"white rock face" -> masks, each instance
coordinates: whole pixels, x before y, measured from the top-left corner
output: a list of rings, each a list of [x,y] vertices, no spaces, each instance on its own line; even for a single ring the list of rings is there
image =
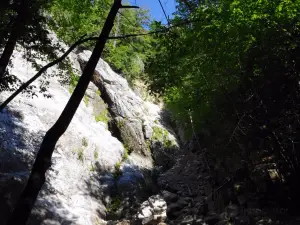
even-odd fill
[[[72,224],[95,224],[96,220],[101,220],[99,213],[105,214],[105,208],[101,201],[101,190],[104,186],[94,176],[96,172],[110,171],[114,170],[114,165],[121,160],[124,151],[123,144],[113,137],[102,122],[96,122],[94,117],[92,104],[87,105],[82,102],[68,129],[58,142],[52,160],[53,164],[47,175],[47,181],[37,200],[32,224],[64,224],[63,220],[68,221]],[[26,177],[45,133],[56,121],[70,97],[68,87],[63,87],[54,76],[50,82],[49,91],[52,97],[47,99],[40,94],[32,99],[20,94],[0,115],[0,138],[2,142],[0,146],[0,195],[6,196],[1,202],[1,209],[11,205],[8,187],[7,176],[16,179],[24,172]],[[23,80],[29,79],[35,72],[28,62],[24,61],[21,53],[17,52],[14,55],[13,66],[11,72]],[[97,88],[91,83],[88,91],[95,94],[88,100],[91,102],[100,97],[96,95]],[[96,197],[92,195],[90,186],[96,183],[100,194]],[[0,212],[1,223],[7,215],[9,209]],[[6,100],[10,93],[1,93],[0,101]],[[14,186],[23,184],[16,181]],[[4,206],[2,201],[7,202]]]
[[[115,118],[116,125],[120,131],[123,140],[127,146],[137,153],[144,156],[148,159],[150,159],[149,143],[153,142],[153,136],[159,137],[164,140],[157,140],[164,145],[167,143],[178,149],[178,144],[174,135],[161,123],[162,111],[160,107],[150,102],[143,101],[130,87],[126,79],[114,72],[104,60],[101,59],[95,69],[99,77],[99,81],[97,81],[97,85],[105,95],[105,99],[109,106]],[[77,56],[82,65],[85,65],[91,55],[91,51],[84,51]],[[154,134],[153,127],[157,127],[156,132],[161,134]],[[165,146],[163,146],[164,150]]]
[[[125,191],[134,195],[145,182],[144,171],[151,171],[154,164],[148,144],[154,134],[153,126],[166,130],[160,122],[161,118],[161,109],[153,103],[145,102],[131,90],[126,79],[115,73],[106,62],[101,59],[97,65],[96,70],[101,78],[109,101],[109,108],[113,115],[115,121],[119,122],[118,126],[125,125],[125,129],[121,130],[122,140],[130,141],[129,146],[138,149],[127,156],[123,144],[108,131],[107,123],[96,122],[95,117],[99,112],[107,107],[99,95],[98,87],[91,83],[70,125],[58,142],[53,156],[51,169],[47,173],[47,180],[37,200],[28,223],[30,225],[66,224],[83,225],[105,224],[106,210],[105,206],[110,204],[112,193],[124,194]],[[23,94],[16,97],[5,110],[0,113],[0,225],[4,223],[25,184],[36,155],[46,131],[55,123],[70,98],[69,87],[61,85],[59,77],[51,77],[48,90],[52,98],[47,98],[38,92],[36,97],[30,98]],[[17,76],[20,80],[25,81],[32,77],[36,72],[28,62],[22,58],[22,49],[18,48],[14,53],[12,64],[11,73]],[[165,217],[165,205],[159,200],[153,197],[149,199],[150,208],[144,207],[143,212],[143,220],[155,220],[159,217]],[[78,55],[72,53],[70,57],[73,67],[80,71],[81,60],[88,60],[90,52],[86,51]],[[170,133],[164,134],[163,141],[168,141],[178,147],[175,136]],[[118,177],[112,175],[115,170],[118,164],[122,174]],[[0,103],[11,94],[7,92],[1,92]],[[54,73],[58,73],[55,67],[51,69]],[[166,156],[159,152],[158,156]],[[57,41],[55,35],[53,39]]]
[[[109,97],[113,102],[114,110],[119,116],[129,118],[138,118],[145,114],[144,105],[143,100],[134,93],[130,88],[126,79],[115,73],[110,67],[104,60],[100,59],[95,70],[99,72],[106,90]],[[91,51],[84,51],[78,55],[79,59],[80,59],[86,63],[91,55]]]

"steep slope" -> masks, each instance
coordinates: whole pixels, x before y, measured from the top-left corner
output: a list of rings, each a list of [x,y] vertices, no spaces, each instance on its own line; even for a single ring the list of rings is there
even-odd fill
[[[96,93],[97,88],[91,84],[88,93],[90,99],[88,107],[82,102],[70,126],[57,145],[56,150],[54,154],[52,167],[47,176],[47,183],[44,188],[38,199],[36,213],[44,214],[44,220],[48,217],[46,212],[39,210],[41,205],[45,207],[50,214],[54,214],[49,217],[58,217],[54,219],[61,222],[59,218],[72,218],[82,223],[93,219],[93,214],[97,215],[97,209],[104,213],[104,209],[100,202],[89,195],[88,183],[92,183],[92,171],[94,167],[98,167],[104,170],[113,171],[116,163],[121,160],[124,150],[122,143],[112,136],[104,124],[100,122],[96,123],[93,113],[93,103],[98,102],[104,105],[100,97]],[[1,196],[7,199],[2,201],[11,204],[9,196],[15,197],[16,193],[4,193],[13,187],[7,180],[20,173],[24,174],[24,180],[28,172],[45,131],[50,128],[57,118],[70,97],[67,87],[62,87],[56,78],[52,78],[49,87],[49,92],[52,98],[45,98],[40,94],[32,99],[22,95],[18,97],[9,107],[0,114],[1,125],[0,132],[2,142],[1,147]],[[24,61],[21,53],[16,53],[13,62],[13,66],[12,72],[24,80],[28,79],[34,72],[30,64]],[[1,95],[2,100],[8,96],[7,92]],[[7,212],[3,215],[1,209],[1,216],[5,217]],[[4,209],[7,207],[1,205]],[[6,190],[4,186],[8,186]],[[11,202],[15,202],[14,198]]]
[[[159,149],[156,155],[164,151],[175,151],[178,147],[175,137],[160,123],[160,108],[151,103],[145,102],[131,90],[126,80],[112,71],[108,64],[101,60],[98,65],[93,81],[97,86],[91,83],[84,99],[76,113],[68,129],[59,141],[56,147],[52,162],[52,166],[47,175],[47,181],[38,197],[34,210],[28,224],[104,224],[107,216],[119,218],[133,216],[139,205],[152,194],[156,192],[152,176],[152,168],[156,165],[154,149]],[[69,86],[60,84],[58,77],[52,77],[49,81],[49,90],[50,98],[45,97],[40,93],[30,99],[25,95],[18,96],[0,115],[0,211],[0,224],[4,224],[25,183],[43,136],[56,120],[70,97]],[[14,54],[11,72],[24,81],[30,78],[35,72],[30,63],[25,61],[22,56],[22,49],[18,49]],[[80,69],[78,61],[82,64],[89,53],[85,52],[78,55],[72,54],[71,59],[74,68]],[[104,122],[99,121],[99,115],[106,113],[107,109],[111,114],[112,120],[109,127],[113,130],[113,136],[108,129],[108,125]],[[5,100],[10,94],[1,92],[0,101]],[[158,144],[161,148],[152,148]],[[128,204],[132,206],[128,212]],[[53,72],[57,72],[54,67]],[[104,100],[100,98],[100,93]]]

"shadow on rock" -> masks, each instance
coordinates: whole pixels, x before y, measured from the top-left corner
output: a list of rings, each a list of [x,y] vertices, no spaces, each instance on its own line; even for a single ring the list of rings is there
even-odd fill
[[[45,132],[36,129],[37,124],[26,124],[22,112],[10,108],[6,108],[0,114],[0,196],[0,224],[5,224],[11,213],[28,179],[32,165]],[[41,191],[36,202],[29,220],[27,224],[32,225],[61,224],[66,225],[71,224],[74,219],[64,208],[63,204],[57,199],[45,198],[56,190],[52,187],[51,187],[49,182],[46,182]]]
[[[43,189],[39,194],[39,196],[31,213],[31,215],[27,223],[27,225],[68,225],[75,224],[76,219],[77,220],[76,216],[70,214],[70,211],[66,209],[62,202],[55,198],[47,198],[47,196],[57,194],[55,188],[51,186],[50,182],[46,182],[43,187]]]
[[[37,133],[34,135],[30,134],[24,127],[22,122],[23,116],[22,112],[21,112],[8,108],[0,112],[0,224],[4,224],[13,208],[14,205],[26,182],[29,175],[30,166],[34,160],[36,151],[35,147],[41,140],[43,134]]]
[[[90,196],[96,199],[104,205],[106,209],[105,212],[99,212],[99,217],[108,220],[132,220],[132,217],[137,213],[140,206],[148,197],[158,192],[158,190],[154,181],[152,171],[147,169],[141,169],[136,166],[124,163],[125,164],[111,171],[103,170],[98,163],[95,164],[96,170],[92,174],[88,180],[86,180],[87,190]]]

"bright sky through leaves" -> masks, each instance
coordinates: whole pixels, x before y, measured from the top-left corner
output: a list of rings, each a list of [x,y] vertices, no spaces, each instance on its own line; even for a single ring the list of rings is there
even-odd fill
[[[150,11],[150,15],[151,13],[152,18],[158,21],[163,21],[161,22],[166,23],[166,21],[165,17],[158,0],[129,0],[129,1],[131,4],[140,6],[142,8],[151,10]],[[167,15],[171,18],[172,17],[172,13],[175,12],[175,0],[161,0],[163,6],[165,10]]]

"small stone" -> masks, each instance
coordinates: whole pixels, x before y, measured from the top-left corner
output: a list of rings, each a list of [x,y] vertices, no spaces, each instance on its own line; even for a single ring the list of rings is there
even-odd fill
[[[155,195],[150,197],[149,197],[147,201],[143,202],[140,207],[136,216],[134,216],[135,220],[138,224],[158,224],[156,223],[161,222],[167,217],[166,215],[166,211],[167,207],[166,203],[163,198],[159,195]]]

